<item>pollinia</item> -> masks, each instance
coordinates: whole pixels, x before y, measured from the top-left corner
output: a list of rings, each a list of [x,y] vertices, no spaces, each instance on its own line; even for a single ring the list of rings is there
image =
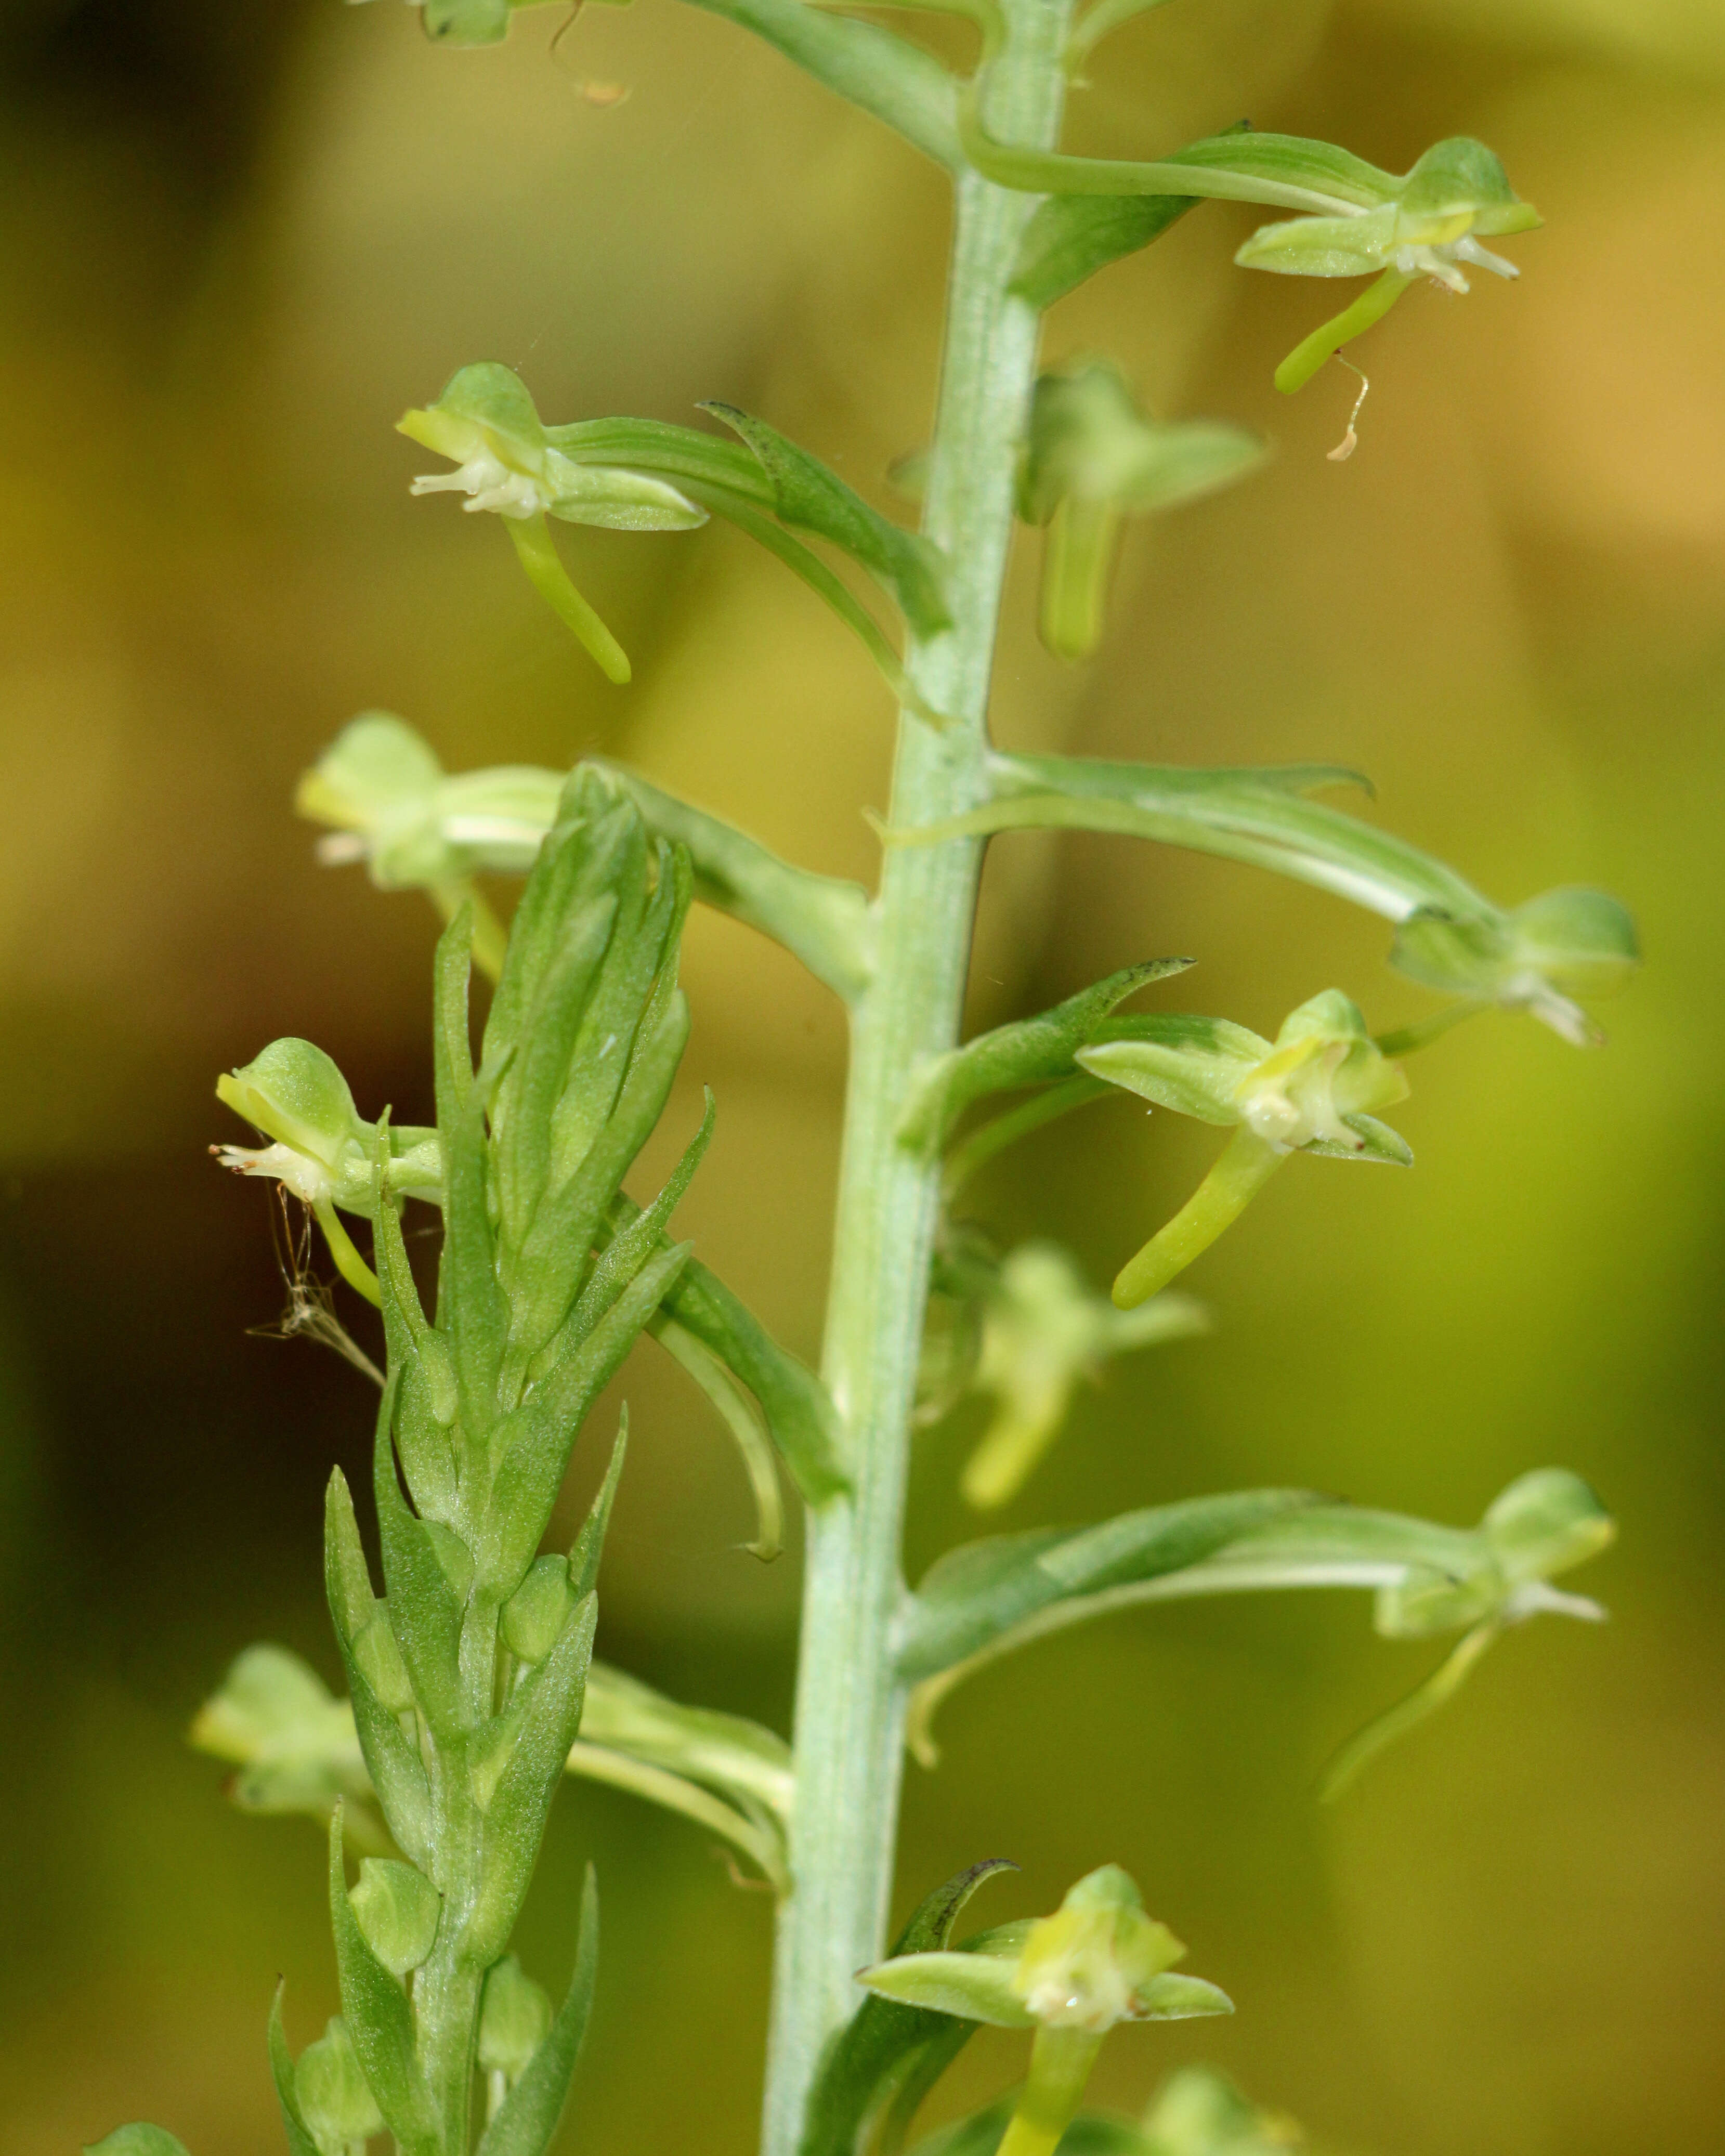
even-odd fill
[[[1448,140],[1392,175],[1335,146],[1235,126],[1140,162],[1082,159],[1058,147],[1068,85],[1144,0],[955,0],[974,36],[974,69],[961,78],[912,37],[804,0],[696,0],[767,42],[950,175],[955,212],[945,345],[932,441],[905,476],[922,495],[921,531],[903,530],[762,418],[713,403],[702,425],[601,416],[548,423],[509,368],[477,361],[400,424],[438,465],[413,485],[501,521],[530,582],[612,683],[629,681],[629,658],[572,579],[554,536],[559,523],[678,536],[720,516],[774,553],[859,642],[899,705],[896,771],[874,891],[787,864],[742,831],[614,766],[448,772],[405,721],[369,712],[341,732],[300,787],[326,860],[362,863],[378,887],[424,891],[444,916],[431,993],[434,1128],[362,1115],[336,1064],[307,1041],[276,1041],[218,1084],[263,1142],[220,1152],[310,1209],[348,1293],[381,1313],[381,1368],[330,1306],[321,1327],[377,1385],[371,1489],[329,1483],[325,1571],[347,1698],[279,1647],[249,1649],[197,1719],[193,1740],[232,1763],[240,1804],[323,1820],[341,2015],[295,2056],[277,1999],[267,2042],[290,2156],[350,2156],[383,2134],[409,2156],[543,2156],[563,2116],[598,1967],[595,1886],[568,1914],[575,1975],[554,2003],[510,1951],[551,1808],[566,1774],[598,1779],[680,1813],[773,1887],[778,1911],[763,2156],[896,2156],[925,2096],[981,2022],[1030,2036],[1022,2088],[917,2145],[927,2156],[1046,2156],[1061,2144],[1128,2156],[1241,2156],[1281,2144],[1283,2128],[1214,2076],[1189,2069],[1135,2122],[1081,2112],[1091,2063],[1115,2025],[1231,2011],[1118,1866],[1103,1862],[1050,1914],[956,1936],[989,1861],[927,1892],[888,1952],[896,1806],[905,1751],[932,1765],[938,1707],[952,1688],[1027,1644],[1123,1604],[1317,1587],[1368,1589],[1384,1638],[1451,1641],[1438,1666],[1335,1761],[1332,1790],[1455,1689],[1499,1635],[1538,1614],[1602,1614],[1553,1581],[1611,1538],[1599,1500],[1560,1468],[1522,1476],[1468,1529],[1338,1504],[1301,1488],[1241,1491],[964,1544],[909,1588],[900,1559],[911,1430],[973,1394],[992,1409],[963,1494],[986,1512],[1032,1479],[1087,1374],[1206,1322],[1174,1283],[1288,1160],[1409,1164],[1392,1122],[1410,1055],[1476,1011],[1522,1012],[1579,1045],[1597,1038],[1586,1005],[1628,978],[1635,937],[1615,901],[1577,887],[1501,906],[1443,863],[1317,797],[1354,780],[1333,767],[1204,770],[1003,752],[986,723],[1003,574],[1015,522],[1042,533],[1044,641],[1076,663],[1099,643],[1120,526],[1250,476],[1265,445],[1227,422],[1147,414],[1115,359],[1038,370],[1040,318],[1060,297],[1214,198],[1271,213],[1235,257],[1247,269],[1370,282],[1281,364],[1289,393],[1425,280],[1454,290],[1515,266],[1485,245],[1538,225],[1484,145]],[[1195,850],[1317,886],[1390,924],[1392,965],[1446,999],[1420,1024],[1376,1034],[1351,995],[1319,982],[1272,1039],[1183,1004],[1188,956],[1147,955],[1055,1008],[958,1040],[981,856],[991,838],[1026,828],[1084,828]],[[818,1377],[780,1347],[672,1227],[713,1126],[714,1103],[656,1194],[624,1188],[669,1099],[691,1024],[676,969],[685,911],[698,901],[778,939],[846,1007],[852,1042],[826,1342]],[[732,1433],[756,1506],[757,1554],[779,1551],[788,1486],[803,1508],[805,1582],[794,1738],[666,1697],[592,1657],[603,1543],[625,1434],[572,1548],[544,1548],[572,1452],[597,1397],[644,1334],[675,1360]],[[1120,1219],[1111,1296],[1052,1243],[1001,1250],[967,1197],[978,1169],[1035,1129],[1121,1091],[1218,1131],[1215,1162],[1172,1220]],[[511,0],[422,0],[424,33],[454,48],[504,37]],[[133,2124],[99,2144],[116,2156],[173,2156],[171,2133]],[[415,1270],[408,1212],[440,1224],[434,1280]],[[480,894],[479,878],[526,877],[506,925]],[[491,983],[475,1055],[471,973]]]

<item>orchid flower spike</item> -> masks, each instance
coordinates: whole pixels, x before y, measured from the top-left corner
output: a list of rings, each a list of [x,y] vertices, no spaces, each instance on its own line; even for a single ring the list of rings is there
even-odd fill
[[[1029,2071],[997,2156],[1051,2156],[1076,2111],[1092,2066],[1108,2031],[1122,2022],[1183,2019],[1233,2012],[1231,2000],[1203,1979],[1169,1974],[1186,1950],[1167,1927],[1146,1915],[1137,1887],[1122,1869],[1107,1865],[1078,1881],[1050,1917],[1001,1927],[956,1949],[901,1955],[860,1973],[858,1980],[878,1995],[979,2022],[1035,2030]]]
[[[528,578],[612,681],[621,685],[631,678],[628,657],[563,569],[545,522],[547,515],[567,521],[624,531],[679,531],[696,528],[707,521],[706,512],[667,482],[620,467],[578,463],[552,447],[530,393],[514,372],[496,362],[481,362],[459,369],[433,406],[408,411],[398,424],[398,431],[456,465],[455,471],[418,476],[409,490],[416,496],[449,490],[466,495],[465,511],[494,512],[504,519]]]
[[[1384,200],[1339,214],[1304,216],[1260,228],[1236,253],[1240,265],[1285,274],[1341,278],[1376,273],[1376,282],[1348,308],[1305,338],[1278,367],[1275,383],[1286,394],[1299,389],[1340,346],[1372,326],[1422,276],[1461,295],[1470,290],[1466,268],[1481,270],[1507,280],[1520,275],[1515,264],[1480,245],[1480,239],[1507,236],[1535,228],[1542,223],[1536,211],[1515,196],[1496,153],[1471,138],[1455,136],[1432,146],[1405,175],[1389,182]]]
[[[1113,1301],[1130,1311],[1165,1286],[1229,1227],[1287,1157],[1296,1151],[1408,1166],[1412,1153],[1398,1134],[1376,1119],[1375,1111],[1407,1097],[1408,1081],[1372,1040],[1358,1007],[1340,991],[1327,991],[1291,1013],[1274,1044],[1229,1021],[1186,1016],[1134,1018],[1116,1023],[1109,1037],[1078,1050],[1074,1060],[1084,1071],[1178,1112],[1235,1130],[1233,1139],[1192,1199],[1122,1269],[1113,1284]]]

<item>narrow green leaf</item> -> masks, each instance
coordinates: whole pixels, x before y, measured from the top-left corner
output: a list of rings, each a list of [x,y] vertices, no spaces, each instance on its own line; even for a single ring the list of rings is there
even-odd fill
[[[737,1445],[752,1491],[757,1513],[756,1536],[746,1548],[763,1562],[773,1561],[783,1549],[783,1510],[773,1451],[762,1417],[723,1362],[692,1334],[661,1311],[649,1321],[648,1331],[695,1382],[720,1415]]]
[[[1195,962],[1184,957],[1147,962],[1118,971],[1038,1016],[1003,1025],[933,1060],[918,1075],[898,1128],[901,1143],[932,1154],[946,1142],[956,1122],[968,1106],[989,1094],[1072,1076],[1074,1052],[1090,1040],[1116,1005],[1151,983],[1178,973]]]
[[[353,2046],[380,2111],[408,2156],[429,2156],[439,2146],[434,2109],[415,2054],[413,2015],[403,1986],[373,1953],[359,1928],[349,1901],[342,1857],[341,1815],[339,1807],[331,1820],[329,1848],[329,1898],[344,2017]]]
[[[556,2136],[586,2031],[596,1979],[599,1931],[596,1876],[589,1864],[583,1882],[574,1970],[564,1999],[550,2030],[480,2138],[477,2156],[544,2156]]]
[[[777,514],[787,524],[826,538],[855,558],[891,593],[908,623],[922,636],[934,636],[951,625],[951,614],[943,588],[944,564],[929,542],[896,526],[875,511],[819,459],[760,419],[727,404],[711,401],[701,407],[737,433],[760,462],[773,485]]]
[[[957,90],[952,78],[937,60],[912,44],[873,24],[829,13],[803,0],[695,0],[693,3],[752,31],[837,94],[891,126],[925,155],[954,172],[963,168],[963,158],[955,126]]]
[[[1314,787],[1362,783],[1358,775],[1336,767],[1299,766],[1283,771],[1209,769],[1112,763],[1080,758],[996,754],[989,759],[994,798],[981,808],[922,829],[888,834],[889,844],[923,844],[1014,829],[1077,827],[1145,838],[1257,865],[1331,891],[1399,923],[1421,906],[1435,906],[1473,918],[1499,911],[1453,870],[1398,838],[1304,797]]]
[[[363,1626],[375,1620],[377,1605],[372,1592],[350,1493],[340,1467],[333,1471],[326,1496],[326,1587],[331,1615],[349,1683],[357,1733],[368,1773],[391,1830],[402,1849],[423,1867],[429,1864],[431,1805],[429,1780],[418,1750],[403,1732],[399,1719],[380,1701],[357,1655],[355,1644]]]
[[[843,1463],[843,1426],[836,1407],[819,1376],[773,1339],[742,1301],[708,1269],[692,1260],[663,1301],[665,1312],[714,1353],[755,1395],[765,1413],[772,1438],[807,1502],[817,1506],[851,1486]]]
[[[919,2102],[973,2034],[974,2023],[871,1994],[832,2042],[824,2056],[810,2097],[798,2156],[855,2156],[865,2146],[873,2156],[895,2156]],[[942,1951],[948,1946],[957,1917],[975,1890],[988,1878],[1014,1867],[1008,1860],[994,1859],[973,1865],[924,1898],[892,1948],[893,1956]]]
[[[653,830],[687,848],[694,870],[696,897],[781,942],[819,979],[847,1000],[860,993],[871,977],[870,900],[862,886],[805,870],[783,861],[746,832],[663,791],[622,767],[608,765],[634,800]]]
[[[747,1811],[768,1815],[782,1830],[788,1823],[794,1781],[791,1749],[777,1733],[742,1717],[681,1704],[609,1665],[595,1661],[590,1667],[580,1740],[668,1771],[714,1789]]]
[[[408,1508],[398,1482],[393,1430],[398,1373],[391,1377],[382,1397],[373,1438],[373,1488],[379,1526],[390,1626],[401,1650],[418,1707],[435,1737],[446,1743],[458,1736],[464,1724],[459,1645],[467,1595],[458,1591],[433,1538],[441,1530],[418,1518]]]
[[[464,1947],[473,1960],[485,1966],[504,1951],[531,1882],[552,1801],[578,1729],[597,1613],[597,1599],[589,1594],[572,1611],[556,1648],[521,1687],[522,1707],[510,1754],[485,1807],[488,1864],[464,1938]]]
[[[1042,1530],[973,1543],[948,1553],[932,1568],[909,1602],[901,1634],[900,1671],[914,1684],[976,1653],[1050,1604],[1128,1581],[1143,1581],[1194,1565],[1265,1521],[1317,1503],[1312,1494],[1292,1489],[1227,1493],[1130,1513],[1100,1526],[1079,1531]]]
[[[290,2156],[322,2156],[300,2113],[295,2083],[294,2062],[285,2034],[282,2015],[282,2001],[285,1988],[285,1978],[279,1979],[273,1998],[266,2032],[272,2077],[278,2098]]]
[[[708,1145],[715,1123],[716,1104],[711,1089],[706,1089],[704,1116],[699,1130],[651,1205],[601,1248],[572,1315],[577,1332],[589,1329],[606,1312],[661,1240],[668,1240],[666,1229]]]
[[[672,1245],[652,1258],[586,1341],[567,1350],[536,1384],[530,1399],[501,1427],[500,1441],[504,1446],[481,1531],[481,1575],[487,1588],[501,1598],[515,1591],[536,1553],[566,1472],[571,1448],[592,1402],[612,1377],[688,1260],[688,1245]]]
[[[609,1520],[627,1453],[629,1423],[626,1401],[620,1410],[619,1429],[604,1477],[571,1549],[568,1560],[569,1576],[572,1596],[578,1602],[595,1590]]]

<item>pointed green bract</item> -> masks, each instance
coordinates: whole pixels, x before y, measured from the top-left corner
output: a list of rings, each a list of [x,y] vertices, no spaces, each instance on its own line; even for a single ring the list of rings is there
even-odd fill
[[[834,2043],[813,2090],[799,2156],[851,2156],[865,2145],[877,2156],[896,2156],[916,2106],[969,2038],[973,2025],[916,2004],[873,1994],[865,1999]],[[1014,1866],[997,1858],[973,1866],[924,1898],[894,1945],[894,1957],[945,1952],[958,1915],[979,1886]]]
[[[1047,1082],[1074,1074],[1076,1052],[1096,1034],[1116,1007],[1142,988],[1183,971],[1194,962],[1177,957],[1149,961],[1120,970],[1034,1018],[1002,1025],[940,1058],[920,1075],[900,1122],[898,1136],[905,1146],[933,1151],[944,1145],[965,1110],[993,1093]]]
[[[596,1878],[589,1866],[583,1881],[574,1969],[566,1996],[548,2031],[515,2081],[503,2104],[480,2138],[477,2156],[545,2156],[556,2135],[584,2038],[596,1979],[598,1948],[598,1910]]]

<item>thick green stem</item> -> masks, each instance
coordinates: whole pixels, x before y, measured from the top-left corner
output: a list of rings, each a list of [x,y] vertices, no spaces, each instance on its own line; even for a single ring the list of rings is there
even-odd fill
[[[882,1950],[896,1839],[905,1699],[892,1663],[908,1437],[940,1187],[940,1168],[895,1138],[914,1070],[957,1040],[972,932],[981,848],[964,839],[887,852],[876,906],[876,973],[853,1009],[853,1045],[824,1371],[849,1431],[853,1492],[812,1513],[809,1522],[796,1721],[797,1796],[791,1835],[792,1890],[779,1919],[763,2143],[764,2156],[795,2156],[821,2046],[859,2004],[853,1974]],[[1021,233],[1036,199],[960,176],[942,383],[924,526],[950,560],[952,630],[910,650],[909,675],[924,706],[951,716],[938,732],[908,709],[902,714],[891,803],[894,824],[933,822],[977,807],[986,793],[986,716],[1000,596],[1013,522],[1014,472],[1034,382],[1039,318],[1008,291]],[[1010,35],[984,86],[984,108],[996,135],[1045,147],[1059,131],[1070,0],[1008,0]]]

